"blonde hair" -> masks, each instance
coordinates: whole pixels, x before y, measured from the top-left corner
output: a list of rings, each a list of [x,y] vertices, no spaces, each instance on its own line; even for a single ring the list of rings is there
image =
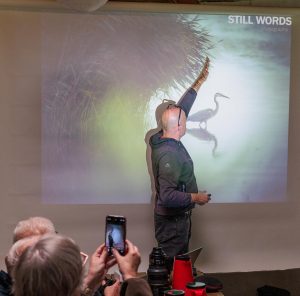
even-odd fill
[[[13,242],[15,242],[23,238],[28,237],[34,235],[41,235],[49,233],[55,233],[55,228],[53,224],[49,219],[42,217],[31,217],[25,220],[19,221],[14,230],[13,237]]]
[[[83,267],[79,248],[70,238],[58,235],[46,235],[39,240],[36,244],[28,248],[21,256],[14,269],[14,277],[13,292],[15,296],[74,296],[78,291],[80,287]]]

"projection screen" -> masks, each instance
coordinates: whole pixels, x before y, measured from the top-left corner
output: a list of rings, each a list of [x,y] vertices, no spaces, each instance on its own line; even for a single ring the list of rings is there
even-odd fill
[[[157,128],[156,109],[165,100],[178,101],[199,73],[207,55],[211,61],[208,79],[200,90],[187,122],[187,131],[182,140],[193,160],[199,190],[206,190],[212,193],[212,203],[281,202],[286,199],[287,173],[291,35],[292,19],[288,15],[250,15],[187,13],[108,12],[92,15],[82,14],[44,13],[42,21],[42,198],[44,203],[91,204],[151,203],[151,169],[149,165],[149,149],[146,137]]]

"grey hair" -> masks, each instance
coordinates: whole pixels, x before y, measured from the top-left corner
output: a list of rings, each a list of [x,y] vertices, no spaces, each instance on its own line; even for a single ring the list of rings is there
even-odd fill
[[[21,256],[14,269],[14,277],[13,292],[15,296],[73,296],[78,292],[81,284],[82,270],[83,270],[79,247],[69,238],[58,235],[45,235],[36,244],[26,249]]]
[[[13,242],[15,242],[23,238],[34,235],[41,235],[49,233],[55,233],[55,228],[53,223],[49,219],[42,217],[31,217],[25,220],[19,221],[14,230],[13,237]]]
[[[34,236],[33,236],[21,239],[14,243],[10,249],[5,259],[7,270],[10,275],[12,275],[13,268],[14,268],[19,259],[22,254],[26,249],[34,244],[39,240],[41,236],[36,235]]]

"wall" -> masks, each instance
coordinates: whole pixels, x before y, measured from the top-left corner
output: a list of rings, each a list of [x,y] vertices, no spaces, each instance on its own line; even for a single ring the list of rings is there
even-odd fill
[[[1,239],[0,244],[0,265],[4,269],[4,257],[11,244],[13,228],[18,220],[37,215],[49,217],[55,224],[59,232],[74,238],[85,252],[92,252],[104,238],[104,218],[106,214],[120,211],[119,206],[103,205],[45,205],[40,203],[41,187],[41,149],[40,145],[41,137],[41,96],[40,41],[39,28],[41,19],[39,12],[25,12],[21,18],[19,12],[4,10],[0,13],[0,133],[1,139],[0,162],[0,183],[1,193],[0,216],[1,221],[0,226]],[[297,80],[300,74],[299,57],[300,10],[294,9],[286,11],[293,14],[293,35],[290,116],[289,151],[288,186],[288,202],[283,204],[211,204],[195,209],[193,215],[193,235],[190,247],[204,246],[204,250],[197,262],[199,268],[206,272],[216,272],[281,269],[299,267],[300,260],[299,255],[300,239],[299,232],[300,218],[299,211],[300,203],[298,199],[300,167],[300,141],[297,136],[297,129],[300,124],[300,104],[299,100],[300,88]],[[146,270],[148,265],[148,255],[155,244],[153,230],[152,205],[124,205],[121,210],[128,218],[128,238],[139,246],[143,259],[141,270]],[[255,12],[255,9],[237,8],[237,11]],[[215,12],[221,8],[214,8]]]

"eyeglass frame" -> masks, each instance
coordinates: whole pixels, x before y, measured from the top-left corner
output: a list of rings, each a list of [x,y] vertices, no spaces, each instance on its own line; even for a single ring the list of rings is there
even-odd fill
[[[85,253],[81,251],[80,254],[82,262],[82,266],[84,266],[86,264],[89,257],[88,254]]]
[[[82,262],[82,266],[83,266],[87,263],[89,256],[89,255],[81,251],[80,250],[80,254]],[[56,230],[55,229],[55,234],[59,234],[60,233]]]

